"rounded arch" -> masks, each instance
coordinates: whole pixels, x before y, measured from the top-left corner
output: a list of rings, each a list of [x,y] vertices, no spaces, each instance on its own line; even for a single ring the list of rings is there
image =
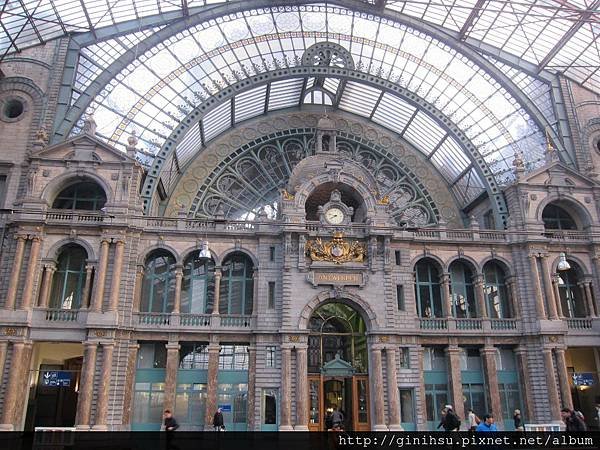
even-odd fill
[[[375,313],[368,303],[359,296],[344,290],[340,293],[335,290],[327,290],[319,293],[305,305],[300,314],[298,322],[298,329],[303,330],[308,330],[310,318],[319,307],[327,303],[337,302],[345,304],[356,310],[361,316],[366,326],[367,332],[377,331],[380,327]]]
[[[443,260],[436,255],[429,254],[425,255],[420,254],[411,260],[410,266],[414,272],[416,269],[417,264],[424,260],[429,260],[434,263],[440,274],[444,273],[446,269],[446,266]]]
[[[497,264],[504,272],[506,278],[510,277],[515,275],[511,269],[511,263],[503,257],[499,256],[493,256],[489,255],[480,262],[481,272],[482,274],[486,268],[487,264]]]
[[[562,194],[558,195],[554,194],[555,195],[550,195],[541,201],[536,211],[536,218],[539,223],[543,224],[544,222],[542,218],[543,213],[547,206],[554,204],[565,210],[569,214],[576,224],[578,230],[583,230],[591,226],[593,221],[589,210],[577,199],[570,195],[566,195]]]
[[[201,250],[198,246],[193,246],[187,248],[180,253],[179,259],[181,264],[185,264],[188,259]],[[209,248],[210,253],[215,266],[221,266],[221,260],[218,254],[213,250]]]
[[[145,265],[148,258],[153,252],[162,250],[168,253],[174,257],[176,264],[180,264],[182,262],[179,253],[171,246],[167,244],[162,243],[160,244],[156,244],[146,248],[139,254],[137,264],[140,265]]]
[[[465,255],[455,255],[446,261],[446,265],[444,267],[445,272],[449,272],[451,265],[455,263],[462,263],[466,265],[473,272],[473,276],[477,275],[477,274],[481,273],[481,267],[478,262],[475,261],[472,257]]]
[[[217,257],[219,262],[219,267],[229,257],[237,253],[242,254],[246,256],[250,259],[253,264],[254,270],[257,270],[259,266],[259,260],[252,251],[244,247],[240,247],[238,248],[234,248],[228,249],[223,252]],[[215,262],[216,265],[216,259]]]
[[[83,239],[79,238],[64,238],[55,243],[50,247],[46,253],[45,259],[56,260],[60,254],[64,247],[71,245],[77,245],[83,248],[87,255],[87,260],[91,262],[96,260],[95,252],[92,245],[87,241]]]
[[[81,182],[90,181],[96,183],[103,190],[107,200],[106,203],[110,203],[114,196],[113,190],[110,186],[104,179],[93,172],[83,169],[79,169],[76,171],[68,171],[56,177],[47,184],[43,189],[41,197],[49,208],[52,204],[54,200],[60,192],[68,187]]]

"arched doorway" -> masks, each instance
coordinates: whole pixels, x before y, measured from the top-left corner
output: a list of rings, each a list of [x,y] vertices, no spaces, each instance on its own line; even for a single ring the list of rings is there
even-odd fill
[[[309,321],[308,368],[309,392],[309,429],[314,432],[330,429],[333,425],[332,415],[335,409],[343,413],[343,429],[355,431],[366,431],[370,430],[368,379],[368,367],[366,325],[359,312],[346,304],[332,301],[321,306],[314,311]]]

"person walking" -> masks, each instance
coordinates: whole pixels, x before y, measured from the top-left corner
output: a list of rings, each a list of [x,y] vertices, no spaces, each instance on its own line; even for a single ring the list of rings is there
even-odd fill
[[[222,413],[222,409],[218,408],[216,413],[214,414],[213,421],[213,426],[215,431],[223,431],[225,430],[223,414]]]
[[[475,430],[477,432],[497,432],[498,430],[496,424],[494,423],[494,419],[493,415],[489,414],[487,414],[483,416],[482,420]]]
[[[566,432],[577,432],[586,431],[587,427],[585,423],[574,411],[564,407],[561,411],[561,417],[566,426]]]
[[[335,429],[339,429],[343,427],[344,417],[342,412],[336,407],[333,412],[332,415],[332,428]]]
[[[513,416],[514,427],[515,431],[524,431],[524,428],[520,410],[515,408]]]
[[[166,434],[166,439],[167,449],[172,448],[172,440],[175,432],[179,427],[179,425],[173,416],[170,410],[166,409],[163,414],[164,422],[164,427]]]
[[[443,427],[445,431],[449,432],[450,431],[456,431],[460,429],[461,422],[457,415],[453,411],[452,405],[446,405],[442,412],[442,417],[440,423],[437,428]]]

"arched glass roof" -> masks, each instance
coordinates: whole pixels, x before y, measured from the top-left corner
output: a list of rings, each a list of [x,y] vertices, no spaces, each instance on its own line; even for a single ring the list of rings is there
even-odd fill
[[[363,83],[334,77],[299,77],[273,81],[240,94],[210,111],[177,142],[175,154],[165,167],[178,173],[207,142],[237,123],[270,111],[298,106],[304,103],[328,104],[369,119],[396,132],[423,152],[440,171],[460,199],[466,203],[486,189],[480,173],[474,168],[473,157],[440,120],[442,114],[469,139],[498,183],[509,181],[512,175],[511,162],[517,152],[526,154],[525,159],[533,169],[542,160],[546,143],[545,134],[515,98],[484,68],[446,44],[406,25],[342,8],[317,5],[249,10],[198,24],[172,36],[143,54],[111,80],[88,107],[87,113],[94,115],[100,135],[114,146],[125,146],[128,133],[135,129],[148,155],[156,154],[182,120],[201,102],[237,81],[280,68],[299,66],[305,49],[318,42],[335,42],[351,53],[357,71],[374,75],[402,86],[439,110],[437,117],[394,94]],[[83,49],[72,101],[130,45],[115,37],[108,48],[104,42]],[[548,90],[535,97],[542,109],[551,111],[549,94]],[[143,40],[145,31],[130,38]],[[176,177],[162,177],[166,184]]]

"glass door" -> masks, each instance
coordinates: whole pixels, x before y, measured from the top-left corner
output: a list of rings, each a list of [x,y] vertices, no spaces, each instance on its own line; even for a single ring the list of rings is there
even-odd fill
[[[323,431],[323,420],[322,389],[322,380],[320,375],[308,376],[309,390],[309,420],[308,427],[310,431]]]
[[[354,411],[353,416],[353,431],[370,431],[369,402],[368,376],[353,376],[353,392],[354,398],[352,403]]]

